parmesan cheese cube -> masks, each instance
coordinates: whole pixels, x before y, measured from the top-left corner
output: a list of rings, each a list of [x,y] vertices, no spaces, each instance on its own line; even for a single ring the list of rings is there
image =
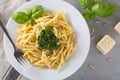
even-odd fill
[[[120,22],[118,22],[114,28],[116,32],[117,31],[120,35]]]
[[[115,43],[115,41],[108,35],[106,35],[97,43],[96,48],[104,55],[105,55],[114,47]]]

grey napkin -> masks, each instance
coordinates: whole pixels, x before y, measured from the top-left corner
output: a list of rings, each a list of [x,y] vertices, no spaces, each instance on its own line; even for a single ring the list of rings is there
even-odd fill
[[[5,26],[11,14],[12,13],[22,4],[26,2],[25,0],[0,0],[0,18]]]
[[[12,12],[13,12],[22,4],[26,2],[25,0],[0,0],[0,20],[2,20],[2,22],[4,25],[5,26]],[[8,62],[6,57],[5,54],[3,47],[3,32],[1,28],[0,29],[0,80],[2,80],[2,78],[5,74],[10,65],[9,62]]]

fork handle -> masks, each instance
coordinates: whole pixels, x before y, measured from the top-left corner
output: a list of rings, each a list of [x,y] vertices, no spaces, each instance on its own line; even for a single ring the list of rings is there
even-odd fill
[[[0,25],[2,29],[12,44],[15,50],[16,48],[16,47],[13,41],[12,40],[12,39],[9,34],[7,30],[3,24],[2,23],[0,19]]]

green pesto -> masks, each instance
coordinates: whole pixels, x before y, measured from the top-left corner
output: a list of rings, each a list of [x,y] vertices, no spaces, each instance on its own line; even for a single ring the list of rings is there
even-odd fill
[[[54,34],[50,28],[46,28],[44,29],[40,32],[40,36],[39,34],[37,41],[39,49],[40,48],[48,50],[53,50],[57,49],[60,45],[59,44],[59,38],[57,38],[55,34]]]

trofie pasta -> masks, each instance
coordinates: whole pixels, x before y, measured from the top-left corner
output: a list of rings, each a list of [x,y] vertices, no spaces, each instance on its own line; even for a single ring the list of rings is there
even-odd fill
[[[35,23],[33,27],[28,23],[26,23],[20,26],[17,31],[17,44],[19,48],[23,51],[25,57],[38,68],[42,68],[57,69],[59,71],[61,67],[65,64],[66,60],[68,60],[75,52],[76,48],[76,44],[75,37],[76,37],[75,33],[70,24],[68,24],[68,22],[63,11],[58,11],[60,12],[53,12],[43,13],[43,15],[37,19],[35,19]],[[59,42],[60,44],[59,48],[58,48],[54,50],[49,50],[38,48],[37,39],[39,35],[41,30],[45,28],[46,27],[51,28],[55,35],[59,38]]]

